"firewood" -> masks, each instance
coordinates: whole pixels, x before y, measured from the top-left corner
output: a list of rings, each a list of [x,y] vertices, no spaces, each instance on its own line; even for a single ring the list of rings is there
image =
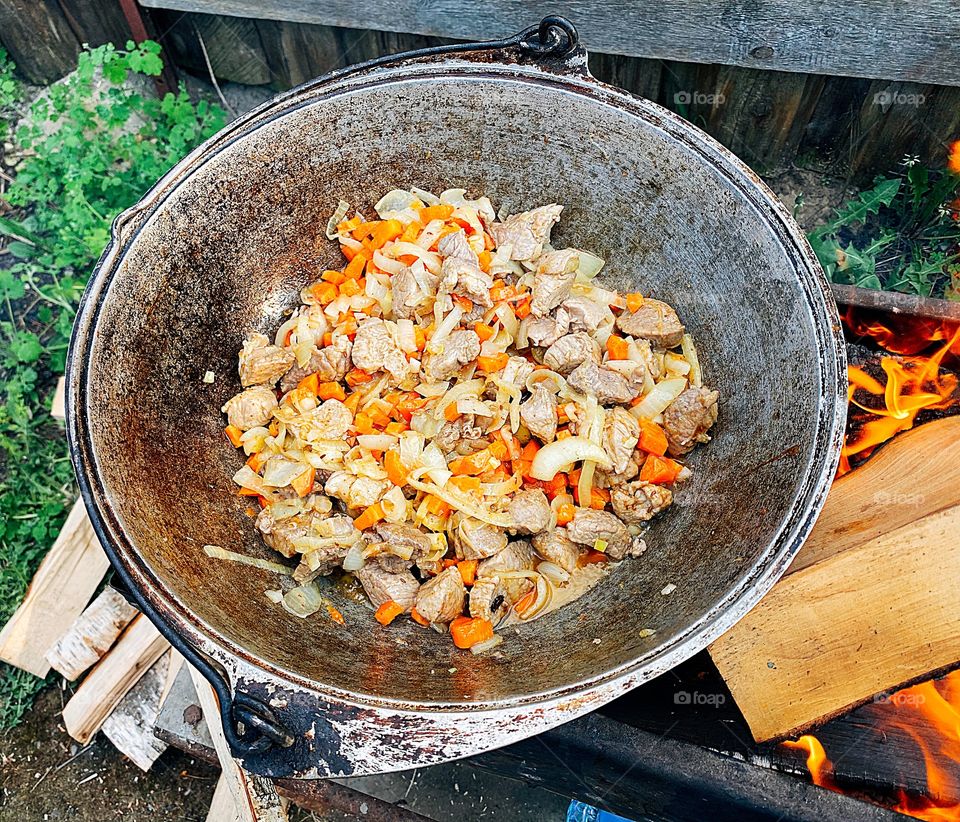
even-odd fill
[[[154,735],[154,728],[169,670],[173,664],[172,656],[174,652],[171,648],[148,670],[140,680],[123,698],[103,723],[102,731],[115,747],[144,771],[148,771],[152,765],[168,746]]]
[[[78,500],[74,505],[57,538],[35,575],[22,603],[0,633],[0,660],[44,678],[51,668],[45,655],[76,620],[92,597],[110,564],[94,533],[82,501]]]
[[[235,819],[239,822],[287,822],[287,803],[280,798],[270,780],[264,777],[246,773],[233,758],[223,731],[216,694],[205,678],[194,667],[188,666],[203,715],[222,769],[222,773],[208,817],[208,822],[217,822],[221,819]],[[233,818],[226,813],[226,798],[222,795],[226,789],[232,801]]]
[[[51,406],[51,416],[61,420],[65,419],[65,378],[61,376],[58,380]]]
[[[51,665],[69,681],[76,680],[80,675],[97,662],[112,646],[117,638],[138,612],[136,608],[128,603],[114,588],[106,587],[45,656]]]
[[[790,571],[752,611],[710,647],[711,655],[758,742],[791,735],[841,713],[873,697],[955,666],[960,657],[960,615],[954,606],[960,570],[960,434],[960,419],[952,418],[925,425],[899,437],[865,465],[840,480],[830,493],[821,519]]]
[[[130,690],[169,647],[169,643],[142,613],[134,619],[122,635],[111,652],[94,667],[63,710],[64,723],[69,734],[83,745],[90,740],[126,693]]]

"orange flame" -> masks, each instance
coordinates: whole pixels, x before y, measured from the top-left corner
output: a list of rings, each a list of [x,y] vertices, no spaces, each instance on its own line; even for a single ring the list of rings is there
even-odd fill
[[[960,175],[960,140],[954,142],[951,146],[947,161],[947,169],[953,173]]]
[[[827,756],[824,748],[818,739],[812,735],[804,735],[793,741],[785,741],[781,743],[783,747],[794,750],[803,750],[807,752],[806,764],[814,784],[827,789],[840,792],[833,779],[833,765]]]

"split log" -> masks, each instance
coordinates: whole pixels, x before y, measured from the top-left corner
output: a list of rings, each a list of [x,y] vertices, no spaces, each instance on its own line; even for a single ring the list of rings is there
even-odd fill
[[[785,577],[749,614],[710,647],[711,655],[758,742],[790,735],[844,712],[879,693],[888,692],[954,667],[960,659],[960,615],[954,606],[960,563],[960,418],[951,418],[927,424],[900,436],[863,467],[837,481],[812,536]]]
[[[65,420],[65,378],[61,376],[58,380],[51,406],[51,416],[57,419]]]
[[[108,568],[109,562],[94,533],[82,501],[78,499],[66,520],[57,538],[35,575],[22,603],[0,633],[0,660],[44,678],[51,669],[46,654],[79,616],[95,592]]]
[[[114,589],[108,586],[85,610],[69,629],[45,655],[52,667],[70,681],[78,679],[81,674],[99,661],[113,645],[117,638],[138,613],[137,609],[131,605]]]
[[[64,723],[69,735],[84,745],[89,741],[121,700],[170,646],[168,641],[160,634],[147,617],[141,614],[134,619],[120,638],[112,651],[93,669],[67,704],[63,712]]]
[[[135,686],[127,693],[108,717],[103,721],[102,731],[118,750],[144,771],[148,771],[156,760],[169,746],[154,735],[154,729],[164,690],[173,662],[174,652],[171,648],[149,669]]]

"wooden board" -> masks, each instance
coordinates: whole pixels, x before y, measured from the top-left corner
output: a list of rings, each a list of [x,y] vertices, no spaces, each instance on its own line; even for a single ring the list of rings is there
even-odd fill
[[[40,84],[47,84],[59,79],[75,67],[80,44],[57,0],[0,0],[0,44],[5,47],[20,72],[32,82]]]
[[[925,517],[826,558],[785,577],[752,611],[710,647],[710,653],[758,742],[792,734],[868,700],[877,693],[889,691],[955,665],[960,658],[960,613],[956,606],[957,581],[960,577],[960,510],[958,506]]]
[[[137,614],[138,610],[127,602],[114,588],[107,586],[101,593],[84,611],[68,630],[46,654],[47,659],[51,666],[70,681],[75,680],[104,656],[125,628]]]
[[[21,605],[0,632],[0,660],[41,677],[45,677],[51,668],[45,655],[80,615],[99,585],[110,564],[94,533],[82,501],[78,500],[68,516],[57,538],[35,575]]]
[[[86,745],[120,701],[169,648],[169,642],[159,634],[148,618],[141,614],[133,620],[110,653],[93,669],[67,704],[63,712],[64,724],[71,737]]]
[[[508,36],[550,14],[562,14],[575,22],[587,47],[614,54],[811,73],[828,73],[960,85],[960,52],[954,46],[960,39],[960,20],[952,0],[915,0],[907,8],[895,0],[825,0],[817,4],[799,4],[789,0],[768,0],[764,3],[700,0],[659,3],[639,3],[609,0],[517,3],[513,0],[495,0],[479,5],[448,0],[426,3],[415,0],[384,2],[332,0],[144,0],[144,6],[240,16],[481,40]]]

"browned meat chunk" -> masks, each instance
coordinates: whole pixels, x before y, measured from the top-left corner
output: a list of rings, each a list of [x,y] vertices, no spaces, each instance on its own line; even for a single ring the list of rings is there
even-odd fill
[[[549,240],[552,226],[558,222],[563,206],[552,204],[536,208],[530,211],[510,216],[502,223],[496,223],[491,226],[490,231],[498,246],[510,246],[510,259],[524,261],[532,261],[541,255],[544,246]]]
[[[420,283],[412,267],[407,267],[391,277],[394,316],[399,319],[411,319],[418,313],[422,313],[429,309],[432,299],[435,295],[439,284],[439,278],[420,267],[419,273]]]
[[[579,253],[575,248],[546,252],[539,258],[532,288],[531,313],[536,317],[542,317],[559,305],[569,296],[579,265]]]
[[[448,422],[443,425],[433,440],[445,455],[457,454],[465,456],[485,449],[489,444],[483,428],[474,425],[474,415],[464,415],[452,422]]]
[[[627,471],[639,440],[640,432],[639,421],[622,407],[618,406],[607,411],[605,417],[602,438],[603,447],[610,459],[613,467],[612,473],[621,474]]]
[[[567,378],[568,384],[581,393],[594,395],[601,404],[605,405],[614,403],[621,404],[627,403],[638,395],[638,389],[629,382],[624,376],[617,372],[607,368],[599,366],[591,360],[587,360],[577,367]]]
[[[463,260],[476,266],[478,263],[478,259],[477,255],[470,246],[464,231],[460,230],[446,235],[441,238],[437,245],[438,252],[445,257],[453,259]]]
[[[640,480],[611,488],[611,502],[614,511],[620,519],[627,523],[639,523],[648,521],[671,504],[672,500],[672,493],[670,489],[647,482]]]
[[[443,261],[441,274],[444,285],[454,293],[468,297],[476,306],[489,307],[493,305],[489,292],[493,284],[493,279],[491,275],[482,271],[476,263],[458,258],[448,257]]]
[[[526,570],[533,570],[536,562],[534,551],[527,540],[519,540],[511,543],[496,555],[479,563],[477,571],[478,578],[486,578],[497,577],[503,572]],[[525,577],[515,579],[501,579],[511,605],[533,587],[533,582]]]
[[[645,299],[641,307],[635,312],[624,311],[616,320],[616,326],[627,335],[646,339],[661,348],[673,348],[680,343],[685,330],[675,310],[664,302],[653,299]]]
[[[601,356],[601,350],[598,342],[587,334],[582,332],[578,332],[561,337],[544,352],[544,363],[553,370],[565,375],[582,363],[589,360],[599,363]]]
[[[311,374],[316,373],[320,382],[341,381],[351,368],[351,355],[352,344],[348,337],[339,334],[330,345],[316,351],[304,367],[294,364],[286,373],[281,380],[280,387],[284,393],[293,389],[303,379]]]
[[[534,365],[525,358],[517,356],[511,356],[503,370],[500,379],[504,382],[523,391],[527,379],[534,369]]]
[[[473,361],[480,354],[480,341],[478,335],[471,329],[451,332],[439,345],[439,350],[426,356],[424,362],[424,370],[428,377],[435,381],[442,381],[451,378],[459,371],[461,367]]]
[[[623,522],[614,515],[605,511],[581,508],[577,508],[573,520],[567,525],[567,535],[573,542],[590,547],[594,546],[598,539],[607,542],[607,549],[608,554],[612,549],[616,554],[627,549],[631,540],[631,535]]]
[[[508,512],[515,522],[514,531],[523,534],[537,534],[548,528],[551,518],[551,508],[545,493],[541,489],[521,490],[514,495],[508,506]]]
[[[505,587],[497,579],[478,579],[470,589],[469,598],[469,612],[472,617],[485,619],[489,621],[495,626],[503,619],[509,608],[510,604]]]
[[[634,452],[626,466],[624,471],[620,472],[605,472],[599,469],[595,475],[595,483],[598,487],[605,488],[610,488],[629,481],[633,479],[638,475],[640,468],[640,458],[638,452]]]
[[[360,323],[354,341],[352,352],[353,363],[358,368],[370,373],[385,370],[399,383],[409,372],[409,363],[398,345],[390,327],[384,320],[377,318],[368,318]]]
[[[244,387],[262,384],[273,385],[290,367],[295,359],[293,353],[270,343],[266,335],[255,333],[246,340],[239,355],[239,372],[241,383]]]
[[[403,523],[382,523],[376,526],[376,532],[385,545],[401,554],[406,554],[409,550],[414,561],[431,552],[431,542],[428,536],[417,527]]]
[[[233,397],[220,409],[227,414],[228,423],[245,431],[258,426],[265,426],[270,422],[273,412],[279,406],[274,392],[270,387],[260,385],[248,388]]]
[[[454,526],[451,536],[458,557],[465,560],[483,559],[494,556],[506,547],[508,541],[505,532],[497,527],[466,516],[462,514],[456,513],[453,520]]]
[[[596,331],[606,318],[613,316],[609,308],[586,297],[576,296],[565,299],[557,313],[558,322],[566,321],[570,331],[580,331],[592,333]]]
[[[365,508],[375,504],[393,485],[387,480],[376,480],[369,477],[357,476],[347,471],[334,471],[324,486],[324,491],[327,495],[339,499],[352,508]]]
[[[303,514],[274,521],[271,517],[257,517],[257,525],[263,534],[264,541],[272,548],[287,557],[292,557],[302,550],[294,542],[309,537],[334,536],[332,529],[340,524],[329,520],[345,520],[344,526],[337,532],[346,540],[353,529],[352,521],[349,517],[327,518],[313,511]],[[321,560],[325,568],[324,573],[328,573],[340,564],[348,549],[346,545],[329,545],[309,552],[314,560]]]
[[[353,416],[348,407],[337,399],[331,399],[325,401],[314,409],[287,422],[289,428],[303,440],[328,439],[343,439],[353,422]]]
[[[546,444],[555,438],[558,421],[557,402],[556,396],[542,385],[536,385],[530,397],[521,403],[520,410],[520,416],[523,423],[531,433]]]
[[[399,573],[390,573],[375,563],[369,563],[357,572],[357,576],[374,607],[378,607],[384,603],[391,600],[402,606],[405,612],[409,612],[415,603],[420,585],[414,576],[408,571],[403,571]]]
[[[415,606],[418,613],[427,620],[433,623],[448,623],[462,614],[466,593],[460,572],[455,566],[451,566],[438,575],[421,585],[416,595]]]
[[[530,344],[535,346],[546,347],[550,346],[568,332],[568,326],[557,318],[550,316],[538,318],[528,318],[527,337]]]
[[[535,535],[532,540],[533,547],[541,557],[558,565],[566,571],[571,573],[576,570],[581,553],[581,549],[567,537],[567,532],[565,528],[557,528]]]
[[[697,443],[709,442],[707,432],[717,419],[719,392],[701,387],[693,387],[685,390],[665,411],[663,417],[670,453],[674,455],[683,455],[692,450]]]

